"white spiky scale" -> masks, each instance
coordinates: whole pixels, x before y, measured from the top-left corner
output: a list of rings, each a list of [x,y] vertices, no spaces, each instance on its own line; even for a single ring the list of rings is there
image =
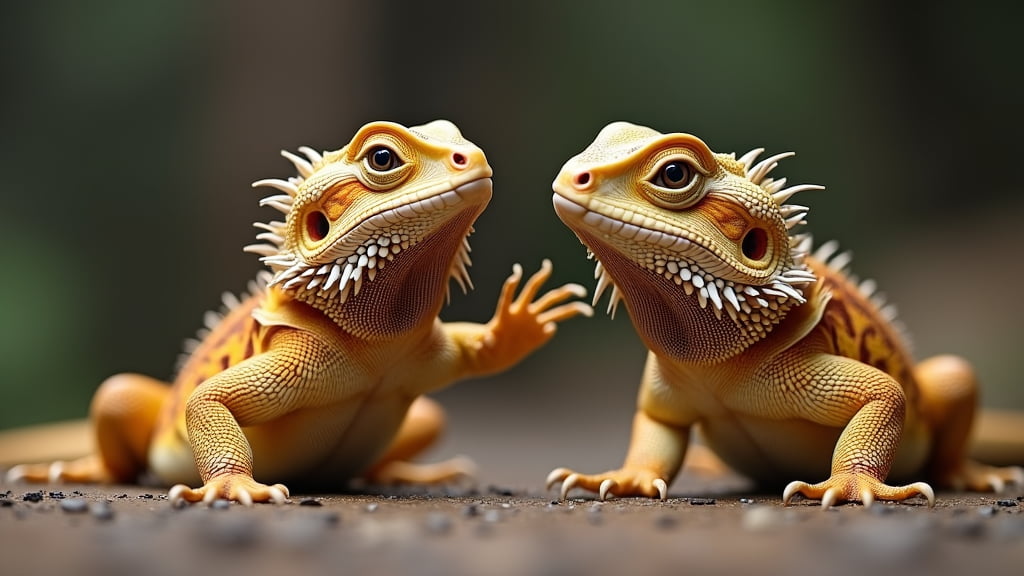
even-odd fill
[[[648,269],[680,286],[686,295],[695,297],[699,306],[711,309],[719,319],[726,313],[735,323],[755,323],[758,333],[779,320],[779,314],[793,304],[801,304],[806,300],[801,288],[817,280],[804,262],[812,244],[808,234],[791,234],[789,242],[790,253],[787,265],[773,277],[766,278],[765,284],[749,285],[724,280],[721,275],[731,270],[726,256],[716,253],[717,258],[691,259],[710,249],[691,231],[670,231],[669,225],[638,213],[612,206],[596,211],[592,202],[591,210],[584,214],[584,222],[608,236],[630,240],[623,246],[640,245],[655,249],[634,248],[633,259]],[[779,161],[794,154],[787,153],[778,154],[757,162],[763,149],[755,149],[737,159],[744,165],[748,179],[765,190],[766,198],[738,198],[752,215],[766,217],[780,213],[788,230],[804,223],[808,208],[797,205],[786,205],[785,201],[799,192],[823,188],[815,185],[786,186],[786,178],[773,179],[767,175],[777,167]],[[595,304],[608,288],[612,287],[613,297],[608,309],[613,310],[621,295],[598,261],[594,271],[599,283],[594,297]],[[593,253],[588,250],[588,258],[593,258]]]
[[[401,197],[381,207],[379,213],[366,216],[360,225],[345,235],[342,240],[348,247],[343,254],[331,254],[332,261],[306,264],[292,249],[286,248],[286,223],[281,221],[254,224],[262,231],[256,238],[265,243],[246,246],[245,251],[259,254],[262,261],[275,273],[268,283],[281,285],[284,289],[308,292],[310,297],[322,300],[333,296],[343,303],[351,295],[359,294],[364,282],[373,281],[386,262],[393,261],[400,252],[416,244],[422,229],[407,227],[409,218],[458,205],[462,200],[455,190],[436,195],[424,195],[412,201]],[[285,179],[264,179],[253,183],[253,187],[269,187],[283,193],[269,196],[261,200],[261,206],[271,206],[287,217],[308,178],[323,164],[326,154],[304,146],[297,149],[304,157],[285,151],[281,154],[292,163],[299,175]],[[468,270],[470,263],[468,238],[464,238],[448,273],[465,291],[472,287]],[[324,190],[306,189],[303,194],[315,197]]]

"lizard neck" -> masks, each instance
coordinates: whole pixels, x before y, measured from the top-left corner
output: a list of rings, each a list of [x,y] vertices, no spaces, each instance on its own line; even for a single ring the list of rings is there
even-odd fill
[[[376,271],[373,279],[363,283],[359,292],[342,298],[338,292],[318,292],[301,290],[288,294],[291,298],[304,303],[324,314],[340,329],[366,340],[388,339],[412,332],[425,326],[431,326],[446,301],[453,264],[458,258],[472,225],[481,210],[474,208],[462,211],[424,239],[404,250],[385,266]]]
[[[602,244],[584,234],[583,243],[593,247],[595,254],[621,294],[635,329],[647,347],[657,355],[688,364],[709,365],[733,358],[767,337],[787,316],[795,306],[792,301],[783,301],[774,306],[754,311],[739,320],[709,305],[701,306],[698,299],[686,293],[676,282],[642,268],[616,250],[604,248]]]

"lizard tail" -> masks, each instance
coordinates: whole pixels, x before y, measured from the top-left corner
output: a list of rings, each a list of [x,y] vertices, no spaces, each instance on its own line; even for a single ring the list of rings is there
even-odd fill
[[[93,450],[94,441],[90,422],[86,419],[36,425],[0,431],[0,469],[4,469],[20,464],[73,459],[89,455]]]
[[[985,409],[981,411],[975,421],[974,428],[974,434],[970,452],[971,457],[987,464],[1001,466],[1024,465],[1024,412]]]

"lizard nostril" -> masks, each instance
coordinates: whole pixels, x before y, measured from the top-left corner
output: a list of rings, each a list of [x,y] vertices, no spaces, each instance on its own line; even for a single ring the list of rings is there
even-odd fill
[[[592,177],[590,171],[585,171],[578,174],[574,177],[573,181],[577,189],[585,189],[590,185],[592,181]]]
[[[455,152],[452,156],[452,161],[454,165],[459,166],[464,166],[467,164],[467,160],[466,156],[459,152]]]

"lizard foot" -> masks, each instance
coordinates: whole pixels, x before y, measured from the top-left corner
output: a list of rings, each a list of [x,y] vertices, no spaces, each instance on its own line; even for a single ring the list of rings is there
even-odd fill
[[[254,502],[271,502],[282,505],[289,496],[289,491],[282,483],[269,486],[259,483],[249,476],[237,474],[229,474],[210,479],[204,486],[194,489],[182,484],[174,485],[168,493],[168,498],[173,504],[180,501],[193,502],[202,502],[209,504],[220,498],[238,502],[247,506],[252,506]]]
[[[667,499],[668,482],[653,471],[642,469],[625,468],[600,474],[590,475],[579,474],[567,468],[557,468],[548,475],[546,483],[548,490],[560,482],[560,499],[565,500],[569,491],[576,487],[598,493],[600,499],[605,500],[610,496],[636,496],[657,497],[662,500]]]
[[[551,290],[538,296],[541,286],[551,277],[552,267],[550,260],[544,259],[540,269],[524,283],[521,293],[516,298],[515,293],[522,279],[523,271],[519,264],[514,265],[513,272],[504,283],[493,318],[486,325],[486,331],[479,345],[488,358],[487,364],[494,370],[500,370],[513,364],[544,344],[556,333],[558,323],[579,315],[588,317],[593,315],[592,307],[581,301],[565,302],[572,298],[583,298],[587,290],[579,284],[567,284]]]
[[[813,485],[800,481],[791,482],[785,487],[783,495],[783,504],[788,505],[793,496],[799,493],[808,498],[821,500],[822,509],[827,509],[838,503],[848,501],[861,501],[866,508],[877,499],[899,501],[919,495],[927,498],[929,506],[934,506],[935,500],[934,491],[927,483],[919,482],[900,487],[890,486],[867,474],[851,472],[847,473],[834,474],[826,481]]]
[[[967,459],[961,469],[951,474],[943,480],[942,484],[953,488],[959,491],[967,490],[977,492],[992,492],[999,493],[1003,492],[1007,484],[1013,484],[1017,486],[1024,486],[1024,468],[1018,466],[1000,467],[991,466]]]
[[[6,480],[12,483],[18,482],[39,483],[59,483],[63,482],[76,483],[113,483],[113,478],[97,455],[91,455],[71,461],[57,461],[50,463],[17,465],[7,471]]]
[[[368,476],[367,480],[372,483],[381,484],[400,484],[404,483],[421,484],[444,484],[475,477],[477,470],[475,463],[469,458],[462,456],[457,456],[450,459],[434,463],[414,463],[406,461],[393,461],[385,464]]]

